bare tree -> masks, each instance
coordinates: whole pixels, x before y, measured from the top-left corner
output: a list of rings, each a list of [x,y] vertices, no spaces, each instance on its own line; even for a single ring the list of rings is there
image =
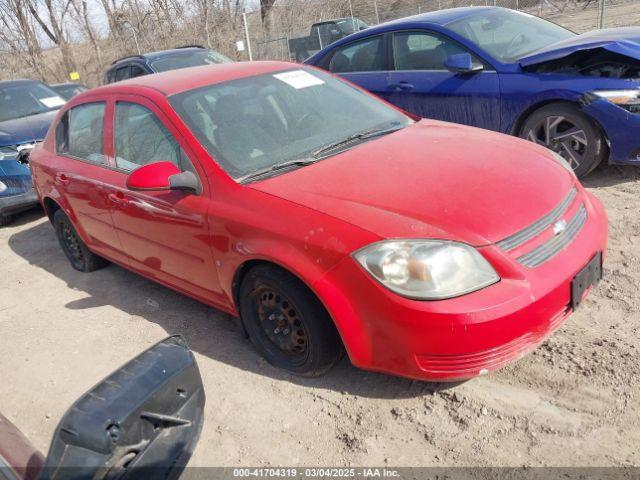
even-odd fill
[[[69,11],[71,4],[71,0],[40,0],[25,0],[29,11],[42,30],[51,41],[60,48],[63,64],[66,71],[70,72],[75,70],[75,64],[73,57],[64,29],[65,19]],[[43,6],[47,16],[46,21],[40,13]]]
[[[0,0],[0,39],[7,54],[21,57],[23,62],[27,64],[29,70],[33,71],[39,78],[44,79],[45,73],[41,59],[42,55],[42,49],[29,14],[24,0]]]
[[[260,9],[261,19],[265,32],[266,36],[269,36],[271,32],[271,12],[274,6],[276,0],[260,0]]]

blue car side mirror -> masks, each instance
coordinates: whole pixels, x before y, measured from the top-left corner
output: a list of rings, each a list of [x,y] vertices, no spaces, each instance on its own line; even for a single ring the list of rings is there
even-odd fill
[[[456,73],[473,73],[483,70],[483,65],[480,63],[474,62],[472,56],[468,53],[451,54],[445,59],[444,66],[450,71]]]

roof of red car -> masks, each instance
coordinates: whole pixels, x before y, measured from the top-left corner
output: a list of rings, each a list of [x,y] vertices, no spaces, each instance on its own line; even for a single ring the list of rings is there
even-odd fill
[[[288,62],[261,61],[259,62],[240,62],[193,67],[146,75],[107,85],[91,90],[92,93],[106,93],[110,91],[119,91],[123,88],[136,86],[152,88],[158,90],[167,96],[208,85],[214,84],[241,78],[294,68],[299,65]]]

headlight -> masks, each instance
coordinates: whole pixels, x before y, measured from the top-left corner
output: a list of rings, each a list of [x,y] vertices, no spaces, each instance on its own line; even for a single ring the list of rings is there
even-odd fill
[[[556,152],[550,151],[550,152],[556,161],[558,163],[569,172],[572,174],[574,178],[577,178],[574,171],[572,167],[566,159]]]
[[[0,182],[0,193],[1,193],[7,190],[8,188],[1,180]]]
[[[3,146],[5,147],[0,147],[0,160],[10,159],[14,158],[17,158],[18,152],[16,146]]]
[[[417,240],[397,240],[377,242],[354,253],[354,258],[378,281],[397,294],[414,299],[427,300],[434,300],[450,298],[466,294],[498,282],[500,278],[488,262],[476,249],[465,244],[449,241]]]
[[[640,114],[640,89],[634,90],[617,90],[597,91],[593,91],[592,94],[598,97],[603,98],[633,113]]]

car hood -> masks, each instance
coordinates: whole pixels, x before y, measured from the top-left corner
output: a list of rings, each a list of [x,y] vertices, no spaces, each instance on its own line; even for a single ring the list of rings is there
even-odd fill
[[[54,110],[38,114],[4,121],[0,122],[0,146],[15,145],[30,142],[43,140],[49,127],[58,111]]]
[[[601,30],[595,30],[585,33],[557,42],[520,59],[519,62],[521,66],[525,67],[565,57],[575,52],[602,48],[612,52],[638,60],[640,60],[640,27],[621,27]]]
[[[461,241],[477,246],[496,242],[522,229],[553,209],[567,194],[574,182],[574,177],[551,158],[549,153],[535,144],[494,132],[442,122],[424,120],[402,130],[368,142],[309,166],[247,185],[252,188],[286,199],[351,223],[385,238],[437,238]]]
[[[13,159],[8,160],[0,160],[0,180],[2,177],[23,176],[30,176],[30,170],[28,166],[21,163]]]

